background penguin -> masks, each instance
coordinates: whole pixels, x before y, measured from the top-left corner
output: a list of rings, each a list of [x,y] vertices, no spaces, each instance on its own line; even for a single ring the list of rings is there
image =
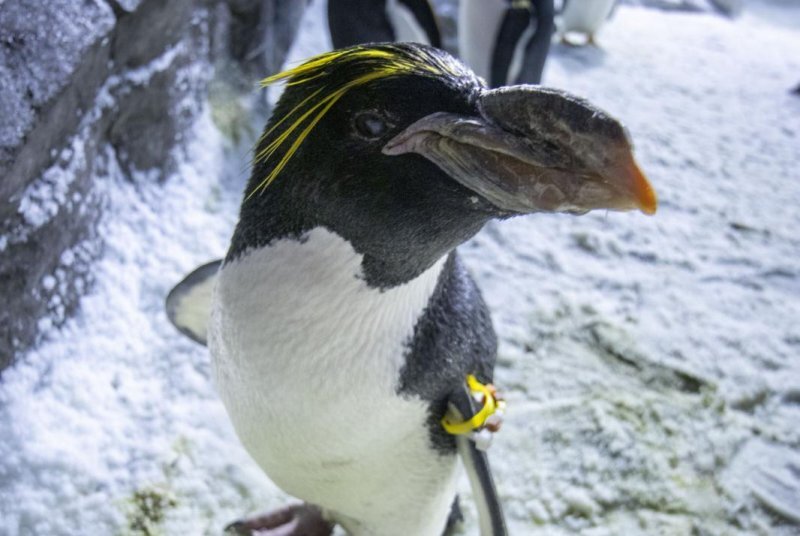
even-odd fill
[[[441,36],[438,23],[432,8],[427,0],[328,0],[328,21],[332,43],[335,49],[366,43],[399,41],[404,42],[415,42],[441,48]]]
[[[554,13],[553,0],[461,0],[459,7],[458,36],[460,57],[494,88],[509,84],[540,83],[554,28]]]
[[[493,87],[517,83],[539,84],[555,27],[553,0],[461,0],[459,7],[458,34],[459,55],[473,70]],[[333,46],[339,48],[364,43],[387,41],[416,42],[441,48],[441,35],[434,11],[426,0],[389,0],[385,2],[366,0],[328,0],[328,20]]]
[[[595,35],[599,29],[612,14],[616,6],[616,0],[564,0],[560,14],[558,28],[562,41],[566,44],[573,44],[566,39],[567,33],[584,33],[587,37],[586,44],[596,46]]]
[[[216,385],[242,444],[277,485],[307,503],[237,524],[238,529],[266,534],[325,535],[336,522],[352,535],[442,535],[454,501],[457,471],[456,440],[442,428],[441,419],[471,373],[482,383],[491,383],[496,353],[496,339],[485,303],[454,249],[491,219],[538,212],[582,213],[594,209],[655,211],[656,197],[635,163],[626,133],[618,122],[585,101],[555,90],[525,86],[488,90],[468,68],[440,50],[413,44],[383,44],[332,51],[264,82],[289,81],[258,144],[252,174],[227,256],[217,273],[213,264],[199,268],[174,294],[170,317],[179,324],[181,303],[197,303],[215,277],[207,335]],[[198,317],[182,329],[207,339]],[[483,534],[502,533],[502,527],[488,527]]]

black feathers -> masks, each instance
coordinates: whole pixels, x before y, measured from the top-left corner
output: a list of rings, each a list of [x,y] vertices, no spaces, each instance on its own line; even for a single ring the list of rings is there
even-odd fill
[[[250,182],[228,258],[234,258],[247,248],[261,246],[281,237],[298,237],[317,226],[323,226],[348,240],[363,257],[364,276],[371,287],[387,288],[409,281],[480,229],[495,213],[489,204],[455,182],[432,162],[418,155],[388,156],[381,152],[386,142],[417,120],[435,112],[477,115],[476,99],[483,87],[471,71],[442,51],[414,44],[385,44],[334,51],[311,60],[294,69],[267,79],[266,84],[285,79],[288,84],[260,141]],[[382,124],[380,133],[365,137],[360,117],[366,115]]]

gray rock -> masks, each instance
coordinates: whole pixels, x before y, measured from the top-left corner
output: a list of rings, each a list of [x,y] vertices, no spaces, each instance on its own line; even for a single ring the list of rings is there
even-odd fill
[[[135,11],[142,2],[142,0],[109,0],[109,3],[116,13],[129,13]]]
[[[135,76],[122,77],[124,82],[111,93],[116,101],[118,112],[111,117],[107,138],[114,148],[119,162],[128,176],[133,176],[136,171],[158,169],[157,177],[161,180],[165,179],[175,167],[172,158],[173,149],[183,138],[183,133],[190,125],[199,110],[211,73],[211,66],[209,62],[208,28],[207,21],[197,21],[187,26],[183,42],[165,44],[167,50],[160,57],[145,68],[132,71]],[[201,79],[189,75],[186,71],[190,65],[199,61],[204,61],[206,76]],[[144,70],[145,76],[138,72]]]
[[[62,152],[63,158],[46,171],[22,196],[19,213],[3,221],[3,235],[11,238],[0,253],[0,292],[7,299],[0,313],[0,370],[12,363],[36,338],[38,333],[47,333],[50,329],[59,325],[75,311],[79,298],[92,285],[90,263],[99,254],[101,245],[96,236],[95,225],[100,212],[100,200],[92,191],[91,177],[104,160],[97,156],[97,146],[77,140],[74,146]]]
[[[174,148],[185,142],[185,133],[204,104],[215,66],[220,73],[238,73],[231,90],[252,92],[256,81],[279,68],[296,32],[306,2],[289,0],[92,0],[0,0],[0,232],[0,294],[5,300],[0,312],[0,371],[70,317],[92,282],[92,263],[102,251],[102,242],[95,229],[104,205],[92,185],[107,176],[109,167],[120,167],[127,178],[144,177],[166,180],[174,166]]]
[[[111,56],[115,63],[123,67],[135,67],[140,66],[154,59],[176,43],[186,34],[196,2],[192,0],[143,0],[135,12],[121,15],[114,32]]]
[[[6,301],[0,313],[0,369],[12,361],[16,355],[34,341],[41,317],[47,312],[50,296],[37,287],[46,273],[54,272],[63,253],[92,237],[95,213],[87,181],[40,175],[43,169],[52,164],[58,148],[63,147],[81,122],[84,111],[91,108],[96,93],[108,75],[108,35],[116,21],[109,6],[101,2],[64,0],[45,3],[33,0],[0,3],[0,67],[3,83],[0,101],[0,174],[3,178],[0,184],[0,293]],[[75,276],[64,277],[64,296],[54,308],[67,314],[74,309],[75,299],[70,299],[70,289],[86,285],[78,283],[80,270],[76,262]]]
[[[9,84],[3,87],[3,109],[17,104],[18,112],[4,113],[0,120],[1,143],[0,150],[0,218],[7,216],[9,207],[7,201],[15,199],[28,180],[49,162],[50,148],[61,146],[80,121],[80,112],[89,106],[99,86],[107,75],[108,50],[104,39],[113,27],[114,15],[106,4],[88,1],[56,0],[47,3],[34,0],[16,0],[0,3],[0,68]]]
[[[17,146],[24,135],[32,126],[34,115],[32,107],[28,105],[25,88],[21,86],[20,82],[6,66],[0,64],[0,115],[3,119],[0,125],[0,162],[10,162],[12,149]]]

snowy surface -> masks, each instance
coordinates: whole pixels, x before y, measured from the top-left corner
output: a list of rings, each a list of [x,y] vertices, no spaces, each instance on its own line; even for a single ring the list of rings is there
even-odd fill
[[[513,534],[583,535],[692,534],[790,535],[799,533],[800,502],[800,196],[800,97],[788,93],[800,80],[800,8],[750,3],[738,19],[622,7],[598,37],[602,50],[553,47],[544,82],[585,96],[622,119],[631,131],[641,164],[661,196],[660,212],[651,219],[638,214],[598,213],[582,217],[536,216],[491,225],[461,249],[492,308],[501,343],[497,382],[509,399],[508,419],[490,454]],[[178,173],[162,187],[144,181],[124,182],[112,164],[99,187],[109,206],[101,228],[107,248],[96,268],[97,287],[82,302],[82,313],[3,376],[0,392],[0,534],[219,534],[223,524],[246,513],[275,507],[290,500],[268,481],[238,444],[210,382],[207,352],[172,330],[163,311],[163,296],[187,271],[225,252],[246,176],[247,148],[230,147],[205,114],[196,126],[197,137]],[[315,2],[303,25],[301,42],[291,54],[298,59],[327,47],[319,2]],[[477,533],[466,480],[462,484],[468,518],[463,533]]]

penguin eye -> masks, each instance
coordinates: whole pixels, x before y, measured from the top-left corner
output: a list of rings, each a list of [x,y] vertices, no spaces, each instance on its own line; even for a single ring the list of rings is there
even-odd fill
[[[354,120],[354,125],[358,133],[363,137],[369,139],[378,139],[388,131],[388,124],[382,116],[374,112],[363,112],[357,115]]]

